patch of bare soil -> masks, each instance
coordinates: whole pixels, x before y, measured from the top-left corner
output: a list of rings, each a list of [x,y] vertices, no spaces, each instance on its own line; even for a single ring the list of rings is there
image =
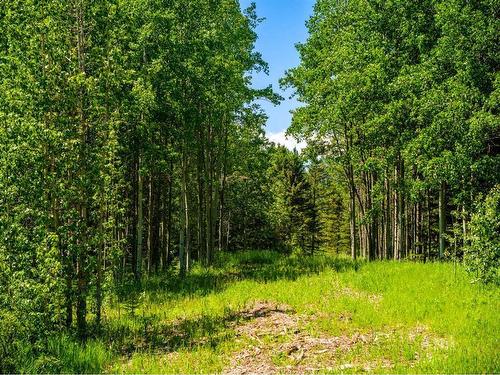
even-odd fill
[[[442,337],[440,337],[432,333],[425,325],[419,325],[410,331],[408,335],[408,341],[413,342],[420,340],[421,347],[424,349],[439,349],[443,350],[448,349],[451,345],[449,339]]]
[[[239,316],[245,320],[250,320],[250,322],[236,327],[236,331],[238,335],[246,335],[250,337],[256,337],[270,335],[284,335],[288,334],[290,330],[294,330],[298,327],[300,319],[289,306],[266,302],[258,302],[244,311],[240,312]]]
[[[348,297],[356,299],[360,299],[365,300],[377,306],[382,300],[382,295],[378,294],[374,294],[359,290],[356,290],[349,287],[343,286],[337,281],[333,282],[335,293],[340,297]]]
[[[355,333],[351,335],[313,337],[301,328],[312,318],[295,314],[290,307],[269,302],[259,302],[240,312],[240,324],[235,323],[235,330],[239,339],[248,344],[246,348],[233,356],[230,364],[223,373],[229,375],[270,374],[296,374],[313,373],[337,370],[345,370],[353,368],[369,372],[377,368],[391,368],[395,365],[390,360],[382,358],[380,360],[363,363],[341,363],[341,356],[356,348],[373,345],[377,345],[380,341],[387,340],[395,334],[394,330],[387,332]],[[425,327],[419,326],[409,333],[408,340],[420,340],[423,351],[432,347],[445,348],[446,340],[433,337]]]

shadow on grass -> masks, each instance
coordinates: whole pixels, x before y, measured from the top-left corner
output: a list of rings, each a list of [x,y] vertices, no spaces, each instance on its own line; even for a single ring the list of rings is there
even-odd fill
[[[259,317],[265,317],[277,312],[286,312],[295,313],[291,310],[284,310],[278,306],[259,306],[253,308],[235,311],[229,310],[222,316],[214,316],[204,315],[186,319],[181,319],[170,322],[161,321],[158,317],[143,317],[139,316],[129,317],[129,324],[125,326],[119,322],[108,324],[100,337],[115,352],[123,356],[127,357],[137,352],[157,352],[168,353],[177,351],[181,349],[191,350],[203,347],[216,348],[221,344],[234,338],[235,333],[234,328],[243,323]],[[134,322],[130,325],[130,319]]]
[[[222,343],[231,339],[234,335],[234,331],[230,329],[232,323],[242,318],[235,313],[229,312],[221,317],[205,316],[168,322],[162,321],[157,317],[123,316],[124,320],[112,320],[103,325],[99,333],[95,332],[85,343],[81,343],[73,336],[62,335],[49,338],[47,352],[28,367],[30,373],[82,373],[95,374],[103,372],[111,363],[119,357],[126,359],[137,353],[171,353],[182,349],[191,351],[200,348],[216,348]]]
[[[233,254],[220,254],[213,267],[206,269],[196,266],[190,273],[183,278],[176,273],[172,272],[163,273],[143,279],[142,285],[132,284],[126,285],[120,288],[117,292],[120,302],[126,302],[143,292],[150,293],[150,297],[154,298],[155,292],[162,292],[167,294],[173,299],[188,296],[202,296],[215,292],[221,292],[232,283],[244,280],[250,280],[267,283],[284,279],[292,281],[302,276],[317,274],[328,269],[338,272],[344,272],[350,270],[358,270],[362,263],[346,258],[321,255],[315,256],[287,256],[276,252],[266,251],[253,251]]]
[[[126,325],[116,324],[108,324],[100,337],[112,347],[115,352],[121,355],[128,356],[136,352],[147,352],[160,351],[166,353],[172,352],[182,349],[186,349],[190,350],[199,347],[216,347],[221,343],[228,340],[232,335],[229,326],[235,319],[232,314],[227,314],[222,317],[204,316],[176,321],[167,323],[158,321],[150,318],[149,319],[137,318],[133,324]]]
[[[235,332],[230,329],[234,322],[252,318],[243,316],[240,312],[228,311],[222,316],[198,316],[193,318],[168,322],[158,316],[149,314],[142,316],[137,314],[141,296],[146,295],[150,303],[189,296],[194,297],[221,292],[232,283],[244,280],[251,280],[266,283],[284,279],[295,280],[301,276],[317,274],[328,269],[343,272],[360,268],[360,263],[344,258],[320,255],[312,257],[308,256],[288,256],[268,251],[257,252],[253,251],[234,254],[226,254],[220,255],[213,266],[207,269],[196,267],[183,278],[174,272],[155,275],[144,279],[141,285],[127,285],[119,290],[119,302],[123,307],[124,315],[118,319],[109,321],[104,326],[97,338],[104,341],[115,352],[123,356],[128,356],[136,352],[173,352],[182,348],[188,350],[199,347],[216,347],[223,342],[228,341]]]
[[[181,320],[167,321],[160,315],[140,315],[141,296],[146,296],[149,303],[170,299],[174,300],[188,296],[196,297],[223,291],[232,283],[244,280],[251,280],[261,282],[271,282],[283,279],[294,280],[302,276],[316,274],[328,269],[343,272],[359,268],[360,264],[349,259],[324,256],[286,256],[278,253],[267,251],[257,252],[253,251],[234,254],[223,254],[218,257],[214,266],[207,269],[197,266],[184,278],[179,277],[177,272],[164,273],[145,278],[140,286],[133,284],[122,286],[117,292],[121,315],[105,322],[99,331],[94,329],[87,344],[80,344],[73,338],[63,336],[55,339],[50,345],[48,357],[39,359],[43,362],[35,366],[31,372],[63,372],[98,373],[108,366],[117,355],[125,359],[130,357],[135,353],[169,353],[181,350],[194,350],[198,348],[216,348],[235,337],[234,328],[239,322],[255,318],[240,311],[227,310],[222,316],[203,315]]]

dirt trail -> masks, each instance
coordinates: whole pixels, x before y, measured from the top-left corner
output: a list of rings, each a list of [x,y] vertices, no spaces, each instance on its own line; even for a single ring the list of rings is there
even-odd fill
[[[229,375],[268,374],[286,373],[291,374],[315,373],[328,371],[354,369],[361,371],[370,371],[376,368],[387,369],[394,367],[394,363],[388,359],[380,358],[375,361],[355,362],[342,362],[342,357],[354,350],[364,350],[385,340],[391,339],[396,334],[394,330],[383,332],[355,333],[351,335],[333,336],[322,335],[317,337],[313,336],[306,332],[304,326],[314,318],[296,314],[290,307],[270,302],[259,302],[240,312],[240,323],[235,323],[235,329],[239,341],[248,345],[243,350],[234,354],[229,365],[223,373]],[[441,339],[437,340],[426,331],[425,327],[419,327],[411,332],[407,339],[411,341],[420,340],[423,351],[429,351],[435,347],[444,348],[447,340]],[[415,361],[420,358],[417,354]]]

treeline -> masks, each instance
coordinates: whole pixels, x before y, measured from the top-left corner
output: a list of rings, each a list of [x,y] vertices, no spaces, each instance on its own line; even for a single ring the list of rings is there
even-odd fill
[[[276,102],[279,98],[268,88],[256,90],[250,87],[251,73],[268,69],[254,48],[258,20],[254,5],[242,12],[236,0],[167,1],[159,0],[101,0],[43,1],[7,0],[0,4],[0,308],[2,321],[12,326],[0,335],[7,349],[17,338],[61,326],[76,327],[80,337],[87,337],[89,320],[99,327],[104,303],[114,285],[140,279],[144,275],[178,265],[181,276],[187,273],[194,260],[209,266],[217,250],[259,245],[259,223],[250,223],[262,216],[260,206],[252,210],[251,205],[263,204],[265,194],[256,190],[262,181],[254,170],[262,170],[269,148],[262,129],[266,118],[252,101],[259,97]]]
[[[369,259],[384,259],[461,257],[471,237],[495,238],[488,257],[476,253],[478,263],[487,262],[495,274],[500,266],[500,252],[498,248],[498,224],[492,223],[488,229],[471,234],[471,216],[482,196],[500,182],[499,49],[500,8],[498,2],[489,0],[401,1],[356,0],[352,1],[318,0],[308,24],[310,35],[307,42],[298,46],[301,62],[299,66],[289,71],[283,81],[283,85],[295,88],[298,99],[306,104],[295,111],[290,133],[307,141],[314,159],[342,170],[348,198],[351,256]],[[498,212],[498,202],[491,201],[490,208]]]
[[[348,208],[346,204],[346,195],[341,183],[342,177],[339,173],[338,168],[319,161],[306,152],[300,154],[295,150],[291,151],[281,146],[270,150],[271,156],[270,160],[268,182],[272,199],[270,201],[268,226],[275,233],[272,237],[274,241],[273,249],[277,247],[287,251],[301,252],[310,256],[320,251],[325,251],[337,253],[346,253],[349,247],[348,224]]]

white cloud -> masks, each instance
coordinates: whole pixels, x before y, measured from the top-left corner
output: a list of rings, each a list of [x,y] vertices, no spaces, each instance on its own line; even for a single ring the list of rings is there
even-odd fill
[[[270,141],[284,146],[290,150],[297,149],[299,152],[306,147],[306,142],[297,142],[297,140],[292,137],[288,136],[286,136],[285,131],[281,132],[273,133],[269,133],[268,132],[267,137]]]

